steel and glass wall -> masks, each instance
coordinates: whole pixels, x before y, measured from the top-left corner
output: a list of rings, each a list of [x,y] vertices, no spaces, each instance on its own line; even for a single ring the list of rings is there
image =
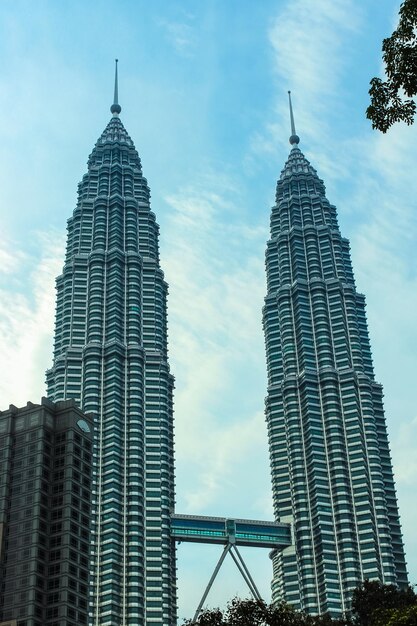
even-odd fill
[[[91,557],[91,575],[92,581],[90,623],[95,626],[124,626],[144,624],[174,624],[176,579],[174,546],[169,533],[169,520],[174,504],[173,419],[172,395],[173,379],[170,373],[167,356],[166,284],[159,264],[158,247],[158,226],[150,207],[150,193],[136,149],[116,112],[90,154],[87,172],[79,185],[77,206],[69,220],[66,259],[62,275],[57,278],[57,303],[53,367],[47,372],[48,394],[54,401],[73,397],[81,408],[95,416],[95,480],[93,492],[93,549]]]
[[[330,612],[337,615],[348,609],[352,589],[365,578],[401,585],[408,583],[382,400],[382,388],[374,379],[363,296],[356,291],[352,270],[348,241],[342,237],[337,222],[336,208],[327,201],[323,183],[297,146],[298,137],[291,137],[294,144],[277,185],[276,202],[271,214],[271,236],[266,250],[267,294],[263,312],[268,372],[268,391],[266,406],[275,514],[277,521],[293,523],[294,545],[273,556],[273,595],[311,613]]]

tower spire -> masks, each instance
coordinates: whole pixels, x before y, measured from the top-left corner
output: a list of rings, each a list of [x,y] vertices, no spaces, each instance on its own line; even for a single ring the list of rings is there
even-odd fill
[[[291,128],[291,135],[289,139],[290,144],[294,146],[294,147],[299,143],[300,139],[298,135],[296,133],[294,119],[292,106],[291,95],[291,91],[288,91],[289,103],[290,114]]]
[[[114,94],[114,101],[110,109],[112,114],[115,116],[119,115],[121,111],[121,107],[118,102],[118,59],[115,59],[115,73]]]

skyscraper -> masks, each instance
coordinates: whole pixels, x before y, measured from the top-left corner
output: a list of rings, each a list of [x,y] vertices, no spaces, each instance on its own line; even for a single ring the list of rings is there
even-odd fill
[[[330,612],[337,615],[348,609],[352,589],[364,578],[405,586],[408,582],[383,407],[381,385],[375,382],[366,320],[364,296],[356,291],[347,239],[343,238],[338,227],[336,209],[326,198],[324,184],[299,148],[290,101],[292,149],[277,184],[275,205],[271,215],[271,234],[266,253],[267,291],[263,315],[268,369],[268,391],[266,406],[275,515],[278,522],[292,522],[294,545],[274,554],[273,595],[311,613]]]
[[[41,405],[29,403],[20,409],[12,405],[0,415],[0,626],[82,626],[87,624],[89,562],[92,449],[92,424],[89,416],[84,415],[71,400],[54,404],[43,397]]]
[[[93,490],[91,576],[91,605],[90,624],[97,626],[124,626],[144,624],[175,624],[175,597],[176,581],[174,548],[169,533],[169,522],[174,503],[173,415],[172,401],[173,379],[168,366],[166,305],[167,287],[159,262],[158,243],[158,226],[150,206],[150,190],[142,172],[141,162],[133,142],[120,120],[116,66],[114,103],[111,107],[112,118],[98,140],[88,160],[88,169],[79,186],[77,206],[68,222],[66,259],[62,274],[57,278],[57,302],[53,366],[47,373],[48,396],[55,401],[73,397],[84,411],[93,414],[95,421],[95,470]]]

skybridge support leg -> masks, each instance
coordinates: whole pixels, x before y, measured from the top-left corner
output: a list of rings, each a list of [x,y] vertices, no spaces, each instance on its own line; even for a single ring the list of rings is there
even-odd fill
[[[231,550],[232,544],[228,543],[225,547],[213,573],[208,584],[201,600],[196,611],[193,619],[192,624],[195,624],[197,620],[205,601],[217,575],[226,556],[229,551]]]
[[[228,552],[229,552],[238,569],[249,588],[250,591],[255,599],[262,602],[262,598],[245,563],[243,558],[234,543],[229,541],[228,545],[225,545],[224,549],[206,588],[193,618],[192,624],[196,624],[198,618],[209,592],[214,582]]]
[[[256,600],[262,601],[260,594],[248,569],[240,553],[235,545],[233,545],[233,549],[231,549],[230,554],[234,561],[242,576],[249,588],[252,594]],[[237,556],[232,552],[235,551]]]

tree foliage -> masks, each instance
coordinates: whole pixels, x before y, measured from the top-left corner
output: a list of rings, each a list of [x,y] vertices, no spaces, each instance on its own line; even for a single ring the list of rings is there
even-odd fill
[[[201,613],[196,623],[199,626],[348,626],[352,623],[348,619],[338,620],[332,620],[330,616],[325,615],[319,616],[311,616],[297,610],[285,603],[280,603],[273,605],[268,605],[261,601],[253,600],[242,600],[235,598],[229,602],[225,611],[223,612],[217,609],[211,611],[206,610]],[[191,626],[193,620],[188,620],[183,624]]]
[[[281,603],[268,605],[264,602],[250,599],[242,600],[235,598],[229,602],[225,611],[218,609],[203,611],[197,619],[196,625],[201,626],[417,626],[417,595],[410,586],[405,589],[399,589],[393,585],[387,585],[374,581],[365,581],[353,592],[351,615],[340,619],[332,618],[328,615],[312,616],[297,610],[285,603]],[[183,626],[189,626],[193,624],[192,620],[186,620]]]
[[[416,104],[413,99],[417,92],[417,0],[404,0],[400,8],[398,25],[390,37],[383,40],[382,50],[386,76],[385,82],[375,76],[370,82],[371,86],[369,92],[371,99],[371,103],[366,112],[367,117],[372,121],[372,126],[384,133],[396,122],[403,121],[409,125],[413,123],[416,110]]]
[[[417,597],[411,586],[404,589],[400,589],[393,585],[385,585],[376,581],[365,581],[353,592],[352,603],[352,614],[354,623],[360,626],[388,626],[390,617],[391,610],[401,610],[413,606],[417,606]]]
[[[395,609],[388,609],[380,613],[375,622],[376,626],[417,626],[417,605],[414,605],[403,608]]]

